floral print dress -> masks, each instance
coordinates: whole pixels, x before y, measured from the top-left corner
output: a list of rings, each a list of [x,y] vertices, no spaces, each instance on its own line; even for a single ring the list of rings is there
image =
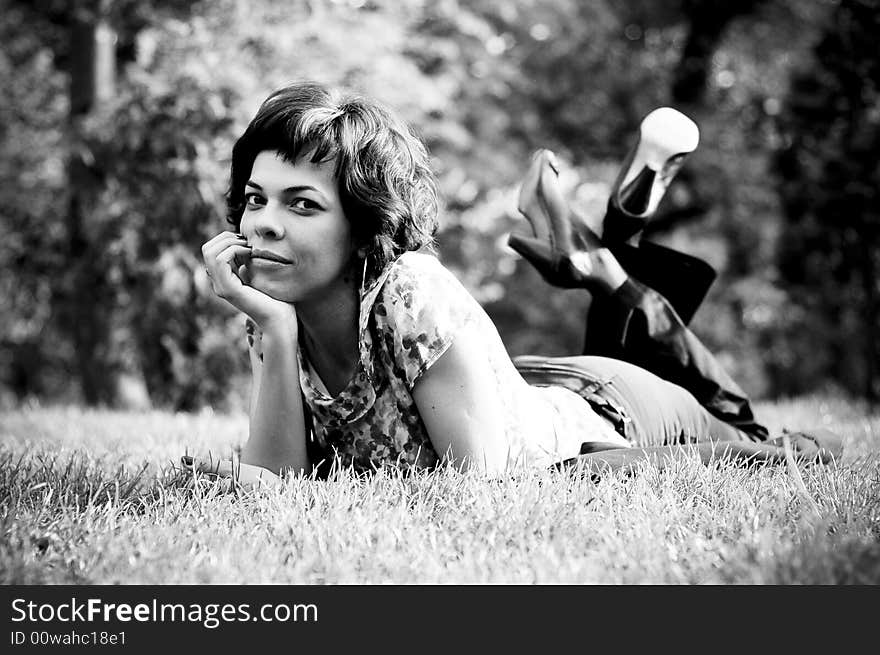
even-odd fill
[[[477,337],[494,375],[495,386],[485,392],[495,394],[503,401],[511,464],[523,460],[529,464],[548,466],[577,455],[583,442],[594,440],[629,445],[582,397],[562,387],[529,387],[513,366],[491,319],[461,284],[433,255],[420,252],[405,253],[387,267],[370,286],[361,290],[359,324],[359,357],[355,373],[346,387],[334,397],[328,394],[299,346],[297,352],[303,396],[312,418],[311,454],[363,472],[388,467],[403,469],[432,467],[439,462],[411,392],[422,375],[443,355],[465,328]],[[249,324],[249,342],[253,344],[254,326]]]

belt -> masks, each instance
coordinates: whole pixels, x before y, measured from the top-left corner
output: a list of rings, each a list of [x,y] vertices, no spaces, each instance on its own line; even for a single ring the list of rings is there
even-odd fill
[[[518,371],[529,385],[540,387],[558,386],[571,390],[585,399],[599,416],[607,420],[618,433],[625,438],[629,439],[627,431],[632,421],[624,407],[617,401],[600,392],[613,381],[614,376],[604,379],[598,379],[593,375],[567,362],[561,362],[552,358],[531,356],[517,358],[514,363]]]

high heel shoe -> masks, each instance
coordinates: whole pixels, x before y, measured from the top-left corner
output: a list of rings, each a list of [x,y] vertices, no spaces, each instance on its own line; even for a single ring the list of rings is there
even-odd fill
[[[602,242],[606,244],[624,243],[640,233],[653,216],[669,185],[687,156],[696,149],[699,142],[699,128],[690,118],[670,107],[661,107],[650,112],[641,122],[638,142],[630,151],[613,186],[603,224]]]
[[[592,288],[602,285],[594,278],[590,252],[602,247],[599,239],[579,216],[573,213],[558,186],[558,166],[554,154],[547,150],[539,150],[533,157],[531,165],[520,190],[518,208],[530,223],[535,237],[511,234],[508,239],[509,246],[532,264],[549,284],[565,288]]]

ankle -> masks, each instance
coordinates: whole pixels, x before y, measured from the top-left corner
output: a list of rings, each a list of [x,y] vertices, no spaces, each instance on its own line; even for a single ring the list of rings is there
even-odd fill
[[[628,275],[622,267],[617,259],[608,248],[599,248],[592,252],[594,260],[594,273],[602,284],[611,294],[619,288],[628,280]]]
[[[578,251],[569,257],[570,265],[581,275],[586,287],[592,291],[600,290],[609,294],[613,293],[623,285],[629,277],[611,251],[605,247],[587,251]]]

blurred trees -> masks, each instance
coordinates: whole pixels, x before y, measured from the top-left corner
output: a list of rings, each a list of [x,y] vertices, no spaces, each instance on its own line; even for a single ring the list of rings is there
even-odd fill
[[[6,311],[0,314],[0,385],[10,397],[36,396],[109,403],[153,403],[180,409],[243,406],[247,385],[240,316],[212,297],[199,262],[199,245],[225,227],[223,197],[232,142],[269,91],[291,79],[306,78],[358,88],[389,103],[414,124],[430,146],[446,203],[440,238],[442,257],[488,309],[512,354],[579,352],[587,295],[550,289],[503,244],[510,229],[526,229],[515,211],[514,191],[533,149],[552,147],[568,165],[562,180],[582,212],[600,218],[610,184],[643,116],[657,105],[674,104],[693,116],[701,126],[702,144],[680,175],[647,236],[704,257],[722,272],[694,326],[756,395],[804,389],[842,373],[803,361],[793,343],[811,344],[812,328],[798,336],[794,328],[803,297],[789,271],[781,277],[775,264],[782,209],[771,173],[774,148],[783,143],[778,122],[792,68],[810,50],[829,21],[833,3],[765,0],[731,3],[709,0],[494,1],[420,0],[205,0],[201,2],[112,0],[0,0],[0,178],[2,295]],[[98,61],[72,41],[79,28],[111,34],[114,93],[95,96],[84,111],[73,96],[90,88],[78,81],[76,61]],[[812,184],[833,200],[835,188],[817,179]],[[819,89],[838,74],[835,68],[812,86]],[[873,53],[855,52],[851,61],[872,58]],[[800,173],[784,172],[782,180],[797,180]],[[792,214],[784,182],[781,196]],[[810,308],[820,316],[832,306]]]
[[[135,43],[147,23],[142,11],[154,18],[185,12],[186,3],[158,2],[151,4],[82,0],[71,2],[49,1],[33,3],[7,2],[4,25],[13,48],[25,66],[39,63],[59,77],[59,84],[44,90],[52,102],[46,106],[45,98],[13,97],[5,136],[14,138],[18,131],[43,120],[48,107],[54,141],[50,149],[32,154],[54,163],[52,177],[9,168],[14,184],[4,185],[5,228],[20,238],[6,245],[6,255],[21,265],[16,277],[24,282],[11,296],[25,312],[12,311],[9,341],[4,349],[12,361],[8,374],[21,382],[11,385],[18,394],[74,391],[87,403],[149,405],[144,379],[164,363],[152,356],[154,350],[137,346],[166,338],[166,328],[140,339],[154,307],[165,300],[157,279],[156,228],[143,208],[160,209],[164,192],[177,194],[175,205],[191,212],[190,226],[207,217],[206,202],[195,191],[200,180],[193,170],[194,152],[203,147],[216,123],[206,116],[189,118],[199,131],[187,131],[187,117],[177,110],[175,93],[170,89],[146,85],[136,79]],[[174,384],[148,389],[161,402],[181,393],[182,380],[165,380]],[[168,322],[171,332],[197,318],[185,312],[174,314]],[[35,212],[31,202],[22,202],[23,194],[48,204]],[[169,205],[158,219],[177,222]],[[22,321],[22,313],[40,315],[39,322]],[[23,149],[40,137],[25,133]],[[18,75],[10,75],[7,82],[14,88],[19,82]],[[169,181],[152,187],[157,175]],[[192,232],[184,230],[175,236],[192,238]],[[163,275],[173,268],[165,259]],[[148,103],[155,103],[159,111],[151,112]],[[35,294],[31,285],[37,285],[43,293]]]
[[[67,104],[64,100],[65,79],[55,66],[51,49],[46,47],[43,31],[22,29],[28,18],[23,9],[6,0],[0,2],[0,41],[3,45],[0,60],[0,141],[3,145],[0,160],[0,225],[5,236],[0,242],[0,286],[4,312],[0,312],[0,372],[5,387],[18,393],[45,394],[59,393],[61,385],[49,385],[42,372],[48,369],[64,369],[71,353],[65,345],[51,349],[45,342],[57,342],[58,331],[54,327],[51,314],[54,276],[48,272],[60,268],[62,256],[58,250],[64,211],[57,202],[65,187],[65,131]]]
[[[874,400],[880,397],[880,181],[880,53],[876,39],[880,31],[880,3],[875,0],[842,0],[834,11],[809,59],[796,73],[781,119],[784,137],[777,160],[779,185],[787,220],[779,246],[780,274],[795,295],[802,322],[789,336],[795,356],[811,361],[812,375],[837,379],[849,389]],[[787,386],[792,392],[808,388],[810,381],[796,378]]]

